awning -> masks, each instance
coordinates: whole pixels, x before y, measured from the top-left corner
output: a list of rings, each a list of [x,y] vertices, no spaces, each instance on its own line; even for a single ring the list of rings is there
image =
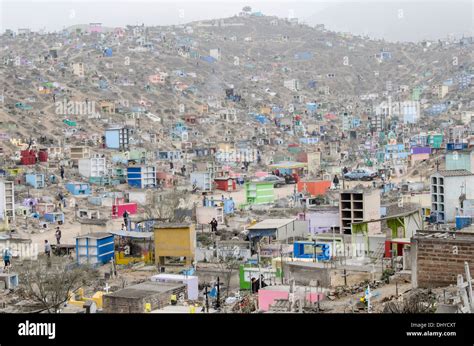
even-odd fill
[[[132,238],[151,239],[153,236],[153,232],[144,232],[128,231],[124,231],[118,230],[120,231],[109,231],[108,233],[119,236]]]

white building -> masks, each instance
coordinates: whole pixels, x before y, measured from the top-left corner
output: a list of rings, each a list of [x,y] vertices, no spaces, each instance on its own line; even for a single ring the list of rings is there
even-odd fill
[[[81,61],[80,63],[74,63],[72,66],[73,70],[73,74],[79,77],[83,77],[85,76],[85,72],[84,65]]]
[[[462,203],[460,202],[464,199],[474,199],[474,174],[466,170],[462,169],[463,170],[445,170],[437,172],[430,176],[431,192],[431,212],[436,215],[439,223],[448,223],[455,222],[455,219],[457,208],[462,208]]]
[[[296,91],[295,92],[299,90],[299,81],[296,79],[290,79],[292,80],[288,80],[284,81],[284,87],[292,91]]]
[[[220,60],[221,58],[221,52],[220,48],[216,48],[214,49],[210,49],[210,51],[209,55],[217,60]]]
[[[8,219],[12,222],[15,218],[15,211],[14,188],[14,181],[0,181],[0,218],[4,223]]]
[[[107,171],[106,160],[105,158],[97,157],[81,159],[78,162],[78,170],[80,175],[87,178],[92,177],[100,177],[105,176]]]

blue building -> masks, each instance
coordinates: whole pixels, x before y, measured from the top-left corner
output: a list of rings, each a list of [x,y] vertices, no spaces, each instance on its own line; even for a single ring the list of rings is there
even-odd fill
[[[385,145],[385,160],[407,159],[409,153],[406,150],[405,152],[405,148],[404,144],[388,144],[390,145]]]
[[[129,146],[129,139],[130,131],[127,127],[119,126],[115,126],[109,128],[105,130],[105,146],[110,149],[128,150]]]
[[[103,55],[105,57],[112,57],[112,48],[106,48],[105,50],[104,48]]]
[[[61,225],[64,224],[64,213],[60,212],[53,212],[49,213],[45,213],[44,216],[45,221],[52,224],[57,224]]]
[[[36,189],[41,189],[45,187],[45,181],[44,174],[40,174],[30,173],[25,175],[25,179],[26,183]]]
[[[294,258],[315,258],[319,261],[328,261],[331,257],[330,244],[324,243],[318,243],[307,241],[298,241],[294,243],[293,254]]]
[[[90,195],[91,193],[91,189],[89,184],[88,183],[76,182],[70,182],[65,185],[66,189],[72,194],[76,196],[81,195]]]
[[[153,166],[128,166],[127,169],[127,181],[129,186],[132,187],[144,189],[145,188],[153,188],[157,186],[157,179],[156,168]]]
[[[108,233],[92,233],[76,237],[76,255],[78,264],[85,264],[98,265],[108,263],[114,256],[114,236]]]

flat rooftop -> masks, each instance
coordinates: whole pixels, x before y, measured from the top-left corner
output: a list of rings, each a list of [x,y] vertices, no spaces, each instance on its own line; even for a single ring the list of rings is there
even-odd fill
[[[294,219],[268,219],[260,222],[246,229],[251,230],[270,229],[274,229],[282,227],[287,225],[296,220]]]
[[[161,282],[145,282],[131,286],[127,287],[123,289],[107,295],[112,297],[125,298],[138,299],[143,298],[160,293],[164,293],[167,292],[184,287],[184,284],[169,283]]]

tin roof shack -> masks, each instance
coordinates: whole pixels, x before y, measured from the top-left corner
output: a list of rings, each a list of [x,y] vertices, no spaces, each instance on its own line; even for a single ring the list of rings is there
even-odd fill
[[[196,240],[196,234],[194,225],[188,224],[178,224],[171,223],[167,224],[162,224],[154,226],[155,252],[155,258],[156,264],[165,265],[167,264],[166,260],[171,257],[175,258],[184,257],[186,266],[190,266],[195,258]]]
[[[180,296],[182,293],[186,298],[187,294],[186,284],[180,283],[154,282],[150,281],[130,286],[113,293],[109,294],[103,296],[104,302],[103,313],[144,313],[147,304],[150,304],[151,310],[160,309],[170,304],[172,294],[173,295]]]
[[[466,170],[442,170],[432,174],[430,178],[431,190],[431,211],[433,215],[438,223],[453,223],[457,214],[457,208],[463,208],[463,201],[467,199],[473,199],[474,195],[474,174]]]
[[[271,243],[272,240],[288,242],[289,239],[295,240],[297,238],[303,238],[308,236],[308,228],[309,222],[295,219],[267,219],[247,228],[249,239],[258,241],[264,238],[268,239],[267,243]]]
[[[459,274],[465,275],[464,263],[474,263],[474,231],[463,229],[455,232],[423,231],[419,231],[411,238],[412,250],[412,283],[413,287],[429,288],[447,286],[457,283],[457,278]],[[474,267],[470,265],[471,276],[474,276]]]

